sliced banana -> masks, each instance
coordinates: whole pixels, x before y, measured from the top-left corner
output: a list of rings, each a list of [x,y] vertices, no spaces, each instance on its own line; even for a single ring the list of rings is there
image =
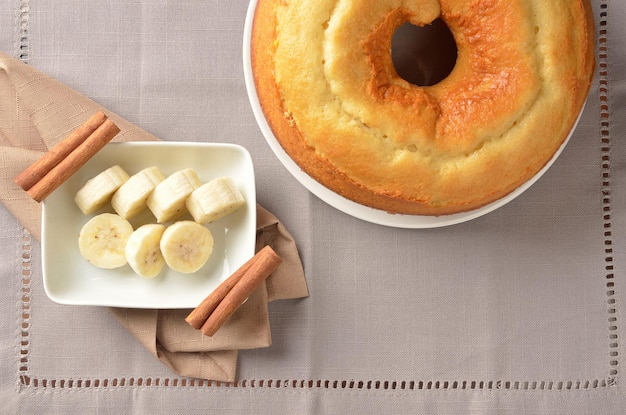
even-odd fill
[[[185,201],[192,192],[201,185],[201,183],[195,170],[189,168],[175,172],[160,183],[156,187],[147,200],[147,204],[159,223],[169,222],[180,217],[186,212]]]
[[[164,180],[164,176],[157,166],[153,166],[142,170],[130,177],[112,196],[111,203],[115,211],[122,217],[126,219],[130,219],[136,216],[144,210],[147,206],[147,200],[158,184]]]
[[[212,222],[232,213],[240,207],[245,204],[245,199],[234,182],[230,177],[221,177],[213,180],[199,187],[193,191],[186,201],[186,207],[196,222],[203,224]]]
[[[162,254],[168,266],[174,270],[183,273],[192,273],[198,271],[208,260],[213,250],[213,237],[209,229],[197,222],[185,220],[176,222],[168,227],[164,232],[161,238],[160,245]]]
[[[110,213],[103,213],[92,218],[82,227],[78,239],[79,251],[84,258],[95,266],[100,268],[111,269],[121,267],[127,263],[125,252],[126,243],[128,239],[133,232],[133,227],[127,220],[122,218],[118,215]]]
[[[139,275],[146,278],[152,278],[157,276],[165,266],[165,261],[160,249],[160,240],[165,230],[165,226],[160,224],[146,224],[136,229],[130,236],[126,244],[125,253],[126,258],[131,268]]]
[[[129,176],[119,165],[115,165],[103,171],[96,176],[88,180],[85,184],[76,194],[74,199],[83,214],[87,215],[92,213],[109,202],[113,194],[129,179]]]

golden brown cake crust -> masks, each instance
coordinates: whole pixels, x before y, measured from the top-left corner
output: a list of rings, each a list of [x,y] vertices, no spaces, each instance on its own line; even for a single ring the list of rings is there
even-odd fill
[[[271,128],[284,150],[306,173],[331,190],[360,204],[394,213],[425,215],[443,215],[475,209],[501,198],[532,178],[555,154],[571,130],[587,96],[595,67],[593,15],[588,0],[426,0],[377,2],[340,0],[292,1],[258,0],[252,32],[251,55],[255,83],[261,106]],[[451,74],[434,86],[418,87],[398,77],[392,64],[390,50],[393,31],[406,21],[423,26],[440,17],[448,24],[458,46],[457,62]]]

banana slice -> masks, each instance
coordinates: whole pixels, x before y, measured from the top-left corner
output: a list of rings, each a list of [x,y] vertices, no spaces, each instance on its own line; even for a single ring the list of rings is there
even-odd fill
[[[157,276],[166,264],[160,249],[160,240],[165,230],[165,226],[160,224],[146,224],[138,228],[132,233],[128,239],[125,250],[125,255],[129,265],[138,275],[147,278],[152,278]]]
[[[74,200],[84,215],[88,215],[92,213],[109,202],[112,196],[119,188],[123,184],[129,179],[129,176],[119,165],[115,165],[103,171],[96,176],[88,180],[85,184],[76,194]]]
[[[111,269],[121,267],[127,263],[125,252],[125,247],[128,239],[133,232],[133,227],[127,220],[122,218],[118,215],[110,213],[103,213],[92,218],[82,227],[78,239],[79,251],[84,258],[95,266],[100,268]]]
[[[209,229],[204,226],[193,221],[180,221],[168,226],[161,237],[160,246],[162,254],[168,266],[174,270],[183,273],[192,273],[197,271],[207,262],[213,251],[213,237]]]
[[[234,182],[230,177],[221,177],[213,180],[195,189],[186,201],[186,207],[193,217],[195,221],[202,224],[209,223],[232,213],[245,203],[245,199]]]
[[[189,168],[175,172],[160,183],[156,187],[147,200],[147,204],[159,223],[169,222],[180,217],[186,212],[185,201],[192,192],[201,185],[201,183],[195,170]]]
[[[111,203],[114,209],[122,218],[131,219],[143,211],[147,206],[146,202],[149,196],[154,190],[158,184],[164,180],[164,176],[157,166],[153,166],[142,170],[130,177],[112,196]]]

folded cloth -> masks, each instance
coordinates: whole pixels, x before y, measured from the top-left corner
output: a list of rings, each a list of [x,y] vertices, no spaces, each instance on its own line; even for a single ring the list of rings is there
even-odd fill
[[[209,338],[183,321],[190,310],[154,310],[110,308],[111,314],[157,358],[179,375],[221,381],[233,381],[236,376],[238,350],[270,346],[271,339],[267,301],[308,297],[306,281],[295,241],[276,217],[257,204],[257,250],[269,244],[284,261],[281,265],[248,299],[214,336]],[[41,206],[12,181],[16,176],[101,108],[96,102],[41,72],[7,55],[0,53],[0,159],[2,168],[0,176],[0,199],[4,205],[38,241],[41,236]],[[159,139],[104,108],[103,110],[122,130],[113,141],[154,141]]]
[[[307,289],[301,264],[294,240],[277,218],[261,206],[257,206],[257,230],[256,251],[268,245],[274,249],[283,261],[276,271],[266,280],[212,337],[207,337],[187,324],[184,319],[191,310],[155,310],[110,308],[113,315],[154,355],[179,375],[208,379],[233,381],[235,377],[237,350],[264,347],[271,345],[271,338],[267,303],[272,300],[300,298],[307,296]]]

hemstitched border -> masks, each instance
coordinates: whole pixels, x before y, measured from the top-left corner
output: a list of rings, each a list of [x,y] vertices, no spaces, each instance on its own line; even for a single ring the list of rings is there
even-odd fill
[[[17,349],[19,354],[18,361],[19,386],[24,386],[28,384],[28,364],[30,340],[31,294],[31,248],[32,236],[24,227],[22,231],[22,236],[18,243],[20,244],[21,257],[18,259],[21,264],[21,271],[18,276],[21,280],[21,287],[18,295],[20,299],[18,307],[18,311],[20,324],[18,328],[18,342]],[[19,7],[16,17],[16,40],[14,50],[14,57],[18,59],[25,64],[29,64],[29,25],[30,9],[29,0],[20,0]]]
[[[15,46],[14,56],[24,63],[28,63],[29,57],[29,15],[30,9],[29,0],[21,0],[16,20],[16,32],[17,38]]]
[[[611,190],[611,158],[610,151],[611,145],[610,122],[611,113],[608,94],[609,88],[608,63],[608,40],[607,36],[608,16],[608,0],[604,0],[600,5],[600,18],[598,22],[598,51],[600,123],[600,142],[602,154],[601,166],[602,170],[602,197],[604,228],[605,262],[605,279],[607,298],[609,353],[609,378],[616,382],[618,374],[618,347],[617,302],[616,298],[613,250]]]
[[[19,352],[18,366],[19,380],[20,385],[24,386],[29,384],[29,371],[28,364],[30,344],[31,295],[31,266],[32,262],[31,247],[32,237],[26,229],[22,230],[22,237],[19,242],[20,246],[21,255],[19,259],[21,266],[20,279],[21,277],[21,287],[18,294],[20,298],[18,309],[20,325],[18,330],[19,342],[18,348]]]
[[[314,389],[408,391],[444,390],[449,391],[553,391],[598,390],[616,385],[609,379],[603,379],[580,381],[429,381],[348,380],[326,380],[264,379],[240,380],[232,382],[224,382],[191,378],[158,378],[126,377],[107,379],[45,379],[24,377],[25,386],[50,390],[58,389],[77,390],[94,388],[103,389],[110,389],[134,387],[153,388],[163,387],[184,388],[218,388],[316,390]]]

